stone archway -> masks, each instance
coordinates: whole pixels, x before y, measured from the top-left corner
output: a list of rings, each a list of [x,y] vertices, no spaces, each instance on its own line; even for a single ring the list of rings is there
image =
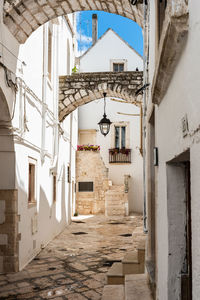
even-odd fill
[[[107,97],[115,97],[120,98],[124,100],[129,103],[139,104],[136,98],[135,93],[138,88],[142,86],[143,80],[143,72],[133,71],[135,72],[125,72],[121,73],[113,72],[86,73],[73,74],[72,76],[61,76],[59,79],[60,83],[59,94],[59,120],[63,121],[66,116],[68,115],[78,107],[82,105],[90,102],[94,100],[102,98],[103,92],[107,92]]]
[[[15,36],[19,43],[24,43],[31,34],[34,31],[41,25],[54,18],[71,13],[79,11],[94,10],[100,10],[111,13],[117,14],[128,18],[138,23],[142,28],[143,22],[143,0],[138,0],[136,5],[131,5],[129,0],[106,0],[108,1],[102,0],[4,0],[4,22],[8,27],[12,34]]]
[[[0,108],[1,106],[0,113],[0,126],[3,122],[5,124],[9,124],[11,119],[10,113],[9,111],[8,102],[7,104],[6,98],[1,88],[0,89]]]

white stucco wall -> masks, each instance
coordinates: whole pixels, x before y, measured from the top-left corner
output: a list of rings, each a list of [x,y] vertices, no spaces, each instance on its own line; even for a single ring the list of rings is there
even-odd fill
[[[92,47],[81,57],[80,64],[80,72],[99,72],[112,71],[111,66],[111,60],[123,60],[127,65],[127,71],[132,71],[137,69],[138,67],[139,71],[143,70],[143,61],[141,56],[131,47],[124,41],[111,29],[109,29],[97,42],[94,47]]]
[[[199,128],[200,120],[199,116],[200,106],[199,98],[200,90],[200,86],[198,82],[200,75],[199,67],[200,35],[200,15],[199,17],[200,4],[198,0],[189,1],[189,32],[187,42],[171,80],[168,90],[160,105],[156,109],[156,143],[159,153],[159,165],[157,169],[157,199],[156,220],[157,228],[156,227],[157,240],[157,299],[168,300],[168,294],[167,288],[168,282],[168,229],[167,198],[167,190],[166,163],[188,149],[190,149],[191,175],[191,198],[192,220],[192,237],[193,297],[195,300],[199,299],[200,291],[199,279],[200,269],[200,240],[199,236],[200,218],[199,195],[200,197],[199,176],[199,153],[200,149],[199,142]],[[189,129],[189,134],[184,138],[182,132],[181,120],[187,114]],[[151,35],[155,34],[155,14],[151,14]],[[154,61],[155,51],[150,51],[151,55],[150,60],[150,69],[154,70]],[[157,48],[152,44],[150,44],[152,48]],[[169,299],[177,299],[175,296]]]
[[[0,188],[16,188],[18,192],[19,233],[21,237],[19,244],[19,268],[21,269],[54,237],[70,222],[73,213],[71,200],[75,197],[72,193],[72,183],[75,179],[75,152],[77,144],[77,112],[74,112],[61,123],[62,131],[58,126],[58,76],[70,73],[74,63],[74,48],[73,33],[65,20],[61,17],[52,24],[52,80],[48,79],[47,69],[48,39],[48,23],[40,27],[28,38],[25,44],[20,46],[2,23],[0,40],[12,53],[2,46],[0,48],[3,63],[19,77],[18,82],[19,87],[16,98],[16,103],[14,107],[14,94],[5,82],[4,71],[1,70],[3,75],[0,79],[0,85],[10,105],[10,111],[15,113],[12,122],[14,133],[14,140],[15,162],[10,161],[9,155],[1,156],[2,146],[0,150],[0,168],[9,170],[11,180],[6,183],[0,177]],[[29,158],[36,159],[36,206],[28,207],[28,190]],[[57,199],[53,204],[53,179],[52,170],[57,176]],[[71,163],[71,184],[67,179],[67,168]],[[73,15],[69,15],[69,20],[74,23]],[[7,169],[3,163],[1,157],[7,162]],[[2,135],[0,136],[0,145],[3,141]],[[71,55],[67,60],[68,49]],[[12,176],[15,171],[15,180]]]

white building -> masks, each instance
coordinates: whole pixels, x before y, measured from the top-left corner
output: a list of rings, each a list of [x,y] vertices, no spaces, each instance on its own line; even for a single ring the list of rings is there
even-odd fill
[[[127,71],[134,71],[137,69],[142,72],[143,68],[143,61],[142,57],[138,54],[134,48],[133,48],[126,42],[114,31],[110,28],[101,36],[93,46],[88,49],[80,58],[80,72],[92,72]]]
[[[116,185],[124,184],[125,175],[130,175],[129,180],[129,191],[128,195],[129,205],[129,211],[142,212],[143,209],[142,170],[143,159],[140,151],[142,146],[141,143],[141,122],[140,107],[133,104],[125,104],[123,101],[106,98],[106,112],[107,116],[112,122],[110,133],[105,137],[100,133],[98,123],[102,118],[104,110],[103,99],[98,99],[79,108],[79,144],[91,144],[100,145],[100,153],[108,170],[108,178]],[[80,72],[112,72],[143,70],[143,61],[141,56],[115,32],[109,28],[100,39],[84,54],[80,58],[80,64],[79,66]],[[130,149],[130,153],[126,155],[120,155],[116,156],[113,150],[117,148],[122,149]]]
[[[5,105],[1,118],[0,153],[0,184],[1,194],[0,205],[1,209],[0,220],[1,225],[0,244],[5,245],[5,249],[0,258],[0,271],[16,271],[21,269],[54,237],[63,230],[70,221],[75,209],[75,152],[77,144],[77,112],[73,112],[60,124],[58,120],[58,76],[70,74],[74,64],[74,55],[76,46],[74,33],[75,23],[75,18],[72,14],[65,17],[60,17],[41,26],[32,34],[24,44],[18,47],[15,38],[10,35],[5,26],[1,24],[4,30],[2,36],[1,58],[2,66],[8,66],[1,70],[0,84],[1,90],[1,100],[4,106],[3,97],[7,98],[8,104],[13,98],[11,86],[18,88],[14,105],[10,113]],[[15,49],[20,52],[15,55]],[[5,81],[4,70],[7,76]],[[10,83],[11,88],[5,85]],[[10,203],[8,208],[8,199]]]
[[[200,24],[200,4],[199,0],[187,1],[175,0],[173,1],[149,1],[146,14],[148,29],[146,33],[146,41],[150,40],[149,49],[149,57],[146,51],[147,63],[145,71],[146,83],[150,83],[150,89],[145,95],[147,106],[146,124],[147,128],[147,184],[149,244],[147,250],[148,269],[155,293],[155,299],[169,300],[182,299],[200,299],[200,283],[199,279],[200,269],[200,237],[199,233],[200,219],[200,158],[199,129],[200,119],[199,115],[200,107],[199,95],[200,91],[199,79],[200,75],[199,63],[200,59],[199,53],[200,47],[200,27],[196,24]],[[155,150],[159,154],[156,160]],[[154,146],[158,149],[153,150]]]

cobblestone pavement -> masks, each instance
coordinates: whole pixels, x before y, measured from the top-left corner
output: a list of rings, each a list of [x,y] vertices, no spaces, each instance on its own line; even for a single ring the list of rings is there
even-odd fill
[[[128,217],[110,217],[98,216],[83,218],[79,217],[73,218],[73,222],[43,250],[37,256],[28,266],[19,273],[0,275],[0,299],[32,299],[36,300],[43,299],[58,299],[79,300],[90,299],[94,300],[101,299],[102,290],[105,283],[105,276],[108,269],[111,265],[113,261],[118,261],[122,259],[126,251],[136,249],[140,240],[143,236],[142,221],[141,215],[133,215]]]

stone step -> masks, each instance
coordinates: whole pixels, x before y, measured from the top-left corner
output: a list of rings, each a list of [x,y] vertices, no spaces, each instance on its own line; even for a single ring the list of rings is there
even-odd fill
[[[105,207],[106,205],[106,208],[111,209],[111,208],[116,209],[123,209],[124,210],[125,209],[123,201],[122,203],[115,202],[117,203],[113,202],[111,203],[113,204],[106,203]]]
[[[124,185],[113,185],[111,186],[110,187],[110,191],[114,191],[112,190],[116,191],[119,191],[124,192]]]
[[[112,206],[108,207],[107,205],[106,207],[106,211],[109,212],[113,212],[111,211],[116,212],[123,212],[124,213],[125,212],[125,208],[123,207],[117,207],[113,206],[115,207]]]
[[[142,240],[141,239],[137,248],[138,250],[138,261],[141,263],[145,263],[145,248],[146,242],[146,238],[145,236]]]
[[[106,201],[105,206],[109,208],[114,207],[120,208],[124,208],[124,206],[125,202],[120,200],[114,201],[112,200],[108,201],[110,200]]]
[[[135,274],[133,275],[126,275],[125,278],[125,300],[153,300],[147,278],[147,274]]]
[[[142,249],[138,248],[138,259],[139,263],[144,264],[145,262],[145,249]]]
[[[135,250],[134,252],[130,252],[125,255],[123,260],[122,261],[122,270],[124,275],[127,274],[140,274],[144,273],[144,261],[139,261],[138,256],[138,254]]]
[[[128,201],[127,194],[124,193],[124,185],[114,185],[109,187],[110,188],[105,194],[105,215],[108,216],[116,216],[114,215],[121,216],[119,215],[123,216],[128,215],[128,211],[127,204]]]
[[[131,252],[127,252],[124,257],[122,261],[124,263],[138,262],[138,258],[137,251],[133,251]]]
[[[117,216],[121,217],[125,216],[125,212],[123,211],[111,211],[109,212],[110,211],[106,212],[106,216],[108,217]]]
[[[125,208],[123,206],[119,206],[117,205],[115,206],[105,206],[107,211],[113,211],[111,210],[116,211],[121,211],[125,212]]]
[[[124,204],[125,200],[124,195],[118,194],[116,194],[110,195],[106,193],[107,200],[108,204],[111,202],[117,202],[115,203],[119,202],[123,202]]]
[[[110,187],[109,185],[109,190],[110,192],[115,191],[125,192],[124,191],[124,185],[119,186],[115,185],[111,185]]]
[[[124,292],[124,285],[107,285],[105,286],[104,286],[102,298],[100,299],[105,300],[124,300],[125,295]]]
[[[138,247],[138,249],[145,249],[146,241],[146,236],[144,236],[140,241]]]
[[[117,199],[115,198],[120,198],[124,199],[124,192],[114,191],[110,191],[109,189],[106,193],[107,197]]]
[[[108,270],[107,275],[107,284],[110,285],[119,285],[124,284],[124,277],[122,269],[122,263],[114,263],[110,269]]]

